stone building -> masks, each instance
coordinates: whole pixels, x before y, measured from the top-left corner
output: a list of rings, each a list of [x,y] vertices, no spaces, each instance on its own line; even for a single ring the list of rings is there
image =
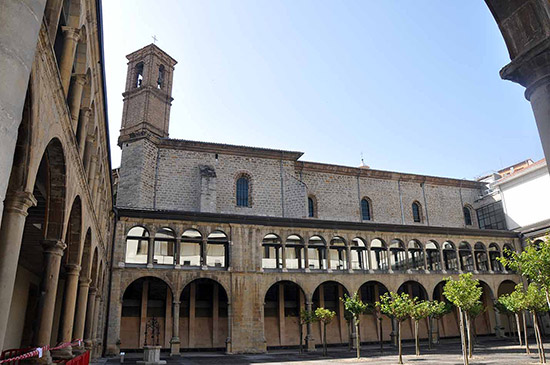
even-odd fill
[[[0,176],[6,181],[5,197],[0,232],[0,344],[4,350],[50,345],[84,338],[84,345],[95,355],[101,354],[108,294],[113,217],[104,69],[100,0],[41,0],[37,1],[8,1],[0,3],[0,43],[2,47],[0,67],[0,99],[12,120],[12,124],[1,122],[8,132],[1,137],[14,136],[14,143],[3,140]],[[52,353],[52,357],[67,358],[81,351],[82,347],[70,348]],[[6,54],[13,57],[13,62],[4,62]]]
[[[496,296],[511,290],[520,277],[504,270],[496,259],[506,248],[517,250],[520,246],[516,233],[504,230],[480,230],[473,205],[486,185],[478,182],[300,161],[300,152],[172,139],[168,138],[168,132],[173,74],[176,61],[152,43],[128,56],[128,70],[119,145],[122,149],[122,162],[117,174],[117,214],[106,349],[108,355],[157,343],[175,354],[187,349],[224,349],[230,353],[266,351],[270,347],[298,346],[301,331],[310,349],[322,341],[319,324],[299,325],[299,311],[323,306],[335,310],[338,315],[327,330],[328,343],[347,343],[355,334],[346,321],[340,297],[345,293],[359,293],[363,300],[373,302],[385,291],[404,291],[424,299],[440,299],[443,278],[463,272],[474,272],[482,282],[487,312],[476,320],[479,334],[499,333],[507,325],[494,310],[492,303]],[[392,322],[369,313],[361,323],[359,337],[365,342],[388,340],[393,335]],[[458,335],[456,314],[450,314],[437,325],[441,337]],[[404,327],[404,338],[411,337],[412,325]],[[158,322],[158,334],[152,336],[151,325]],[[421,323],[422,336],[427,336],[427,323]]]

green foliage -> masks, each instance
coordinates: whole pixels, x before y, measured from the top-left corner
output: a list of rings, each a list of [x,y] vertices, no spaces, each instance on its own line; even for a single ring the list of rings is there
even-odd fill
[[[487,308],[479,301],[471,307],[468,311],[468,315],[469,315],[471,319],[474,319],[481,314],[486,311]]]
[[[525,299],[524,303],[526,309],[533,313],[540,313],[547,312],[549,309],[547,305],[545,293],[541,289],[539,284],[533,282],[529,284],[529,285],[525,294]],[[515,287],[517,291],[520,284],[519,284]]]
[[[344,298],[340,298],[344,305],[345,311],[353,316],[358,323],[360,319],[360,315],[366,313],[368,309],[368,305],[360,300],[357,293],[356,293],[351,297],[344,293]]]
[[[315,310],[314,314],[316,319],[324,324],[328,324],[332,321],[336,314],[334,311],[320,307]]]
[[[502,313],[508,312],[511,313],[519,313],[525,309],[525,294],[522,287],[522,284],[518,284],[513,292],[509,294],[501,295],[498,299],[496,305],[497,310]]]
[[[478,305],[480,299],[482,294],[482,289],[477,279],[473,279],[472,273],[465,274],[460,274],[458,281],[451,278],[447,278],[443,289],[443,293],[448,300],[456,306],[467,312],[471,310],[474,306]]]
[[[451,312],[453,308],[453,305],[447,302],[435,300],[431,302],[430,309],[430,315],[432,318],[439,319],[443,317],[445,315]]]
[[[300,324],[306,324],[315,322],[317,319],[315,314],[313,311],[309,311],[305,309],[302,309],[300,312]]]
[[[391,318],[393,318],[400,322],[410,318],[410,314],[415,304],[415,300],[411,299],[407,293],[398,294],[393,292],[389,292],[384,294],[376,304],[380,311],[384,314]]]
[[[432,309],[432,303],[428,301],[419,301],[414,304],[411,309],[410,315],[413,320],[421,320],[426,318],[431,315]]]

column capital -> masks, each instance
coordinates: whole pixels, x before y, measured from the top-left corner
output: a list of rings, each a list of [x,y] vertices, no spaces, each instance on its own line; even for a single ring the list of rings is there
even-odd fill
[[[75,83],[80,84],[78,85],[82,86],[86,85],[89,80],[86,74],[73,74],[72,77],[74,79]]]
[[[66,26],[62,26],[62,30],[63,34],[66,39],[70,39],[76,42],[78,42],[80,38],[80,29],[72,27]]]
[[[90,118],[92,111],[93,110],[89,107],[81,107],[81,112],[84,117],[89,118]]]
[[[49,253],[55,255],[62,256],[64,250],[67,246],[62,240],[54,239],[44,239],[40,242],[44,251],[44,252]]]
[[[81,266],[77,264],[66,264],[65,266],[66,274],[69,275],[79,275],[81,268]]]
[[[89,290],[89,294],[91,295],[95,295],[97,292],[97,288],[94,286],[90,286]]]
[[[92,281],[91,279],[82,277],[79,280],[79,286],[82,287],[89,287]]]
[[[18,213],[27,216],[28,214],[27,210],[32,206],[37,206],[37,200],[31,192],[23,191],[8,191],[4,203],[6,211]]]

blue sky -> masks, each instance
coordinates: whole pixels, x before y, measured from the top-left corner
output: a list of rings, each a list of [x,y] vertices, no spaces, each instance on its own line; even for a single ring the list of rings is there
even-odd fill
[[[510,60],[498,28],[484,2],[477,0],[452,1],[428,0],[403,1],[251,0],[195,0],[191,1],[103,0],[106,68],[113,167],[120,166],[120,150],[116,143],[119,133],[126,72],[126,55],[152,42],[152,35],[158,36],[157,45],[177,60],[169,137],[175,138],[293,150],[305,152],[302,160],[358,166],[362,155],[370,168],[469,179],[527,158],[540,159],[543,155],[530,105],[524,98],[521,86],[500,79],[499,70]]]

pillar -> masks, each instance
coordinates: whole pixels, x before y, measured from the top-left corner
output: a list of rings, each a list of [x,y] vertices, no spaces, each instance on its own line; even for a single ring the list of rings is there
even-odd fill
[[[5,203],[5,209],[0,230],[0,294],[0,329],[0,348],[2,348],[7,327],[14,286],[25,223],[28,208],[38,203],[31,192],[15,192],[8,194]]]
[[[76,135],[78,123],[83,92],[84,86],[87,82],[87,76],[84,74],[74,74],[73,77],[73,86],[71,90],[70,98],[69,103],[71,118],[73,129]]]
[[[62,28],[64,40],[63,44],[63,48],[59,64],[59,68],[61,79],[62,84],[65,96],[69,95],[68,94],[76,49],[79,40],[80,30],[76,28],[64,26]]]
[[[87,349],[91,348],[93,344],[93,329],[94,315],[97,291],[96,287],[91,286],[89,290],[87,307],[86,316],[85,331],[84,333],[85,345]]]
[[[79,281],[79,285],[78,296],[76,306],[76,312],[74,325],[73,334],[74,339],[84,339],[84,333],[85,325],[87,310],[88,298],[91,280],[86,278],[81,278]]]
[[[285,336],[285,317],[284,308],[285,304],[284,299],[284,283],[279,283],[278,286],[278,311],[279,333],[279,342],[280,346],[284,346]]]
[[[189,314],[188,331],[189,329],[188,338],[188,345],[189,349],[194,348],[195,321],[195,317],[196,287],[196,283],[192,282],[190,285],[190,295]]]
[[[64,299],[62,316],[61,339],[62,342],[71,342],[75,315],[75,309],[77,297],[78,283],[79,274],[81,269],[80,265],[71,264],[65,265],[66,271],[66,278],[64,294]],[[70,347],[69,352],[70,354]]]
[[[37,346],[50,345],[53,320],[54,316],[55,304],[61,260],[66,245],[60,240],[46,240],[40,241],[44,251],[44,265],[45,267],[42,278],[41,289],[42,296],[40,305],[38,309],[38,318],[39,318],[37,334]]]
[[[94,320],[92,330],[92,336],[94,348],[100,339],[100,332],[98,329],[100,326],[100,317],[103,300],[102,301],[102,297],[98,292],[98,296],[97,294],[95,300],[96,302],[94,308]]]
[[[153,268],[154,256],[154,239],[153,237],[149,237],[148,242],[147,261],[147,268]]]
[[[179,329],[180,301],[173,300],[173,313],[172,318],[173,322],[172,329],[172,337],[170,341],[170,355],[173,356],[180,355],[180,346]]]
[[[226,343],[226,353],[231,355],[232,351],[232,314],[232,308],[230,300],[227,304],[227,311],[228,331],[228,336],[225,341]]]
[[[139,341],[140,347],[146,345],[156,345],[154,344],[148,343],[149,338],[148,340],[145,336],[147,321],[148,294],[149,290],[149,281],[145,280],[143,283],[142,290],[141,304],[140,313],[140,330],[139,337],[140,337]]]
[[[315,350],[315,344],[314,339],[312,335],[312,324],[313,323],[309,322],[306,325],[306,335],[305,339],[306,343],[306,351],[310,352]],[[309,312],[313,311],[312,310],[312,303],[310,298],[309,297],[306,303],[306,310]]]
[[[21,122],[28,82],[37,44],[38,35],[42,22],[46,0],[27,1],[23,0],[2,1],[2,7],[0,13],[0,70],[0,125],[0,218],[1,221],[12,164],[19,126]],[[0,302],[0,346],[2,345],[6,326],[2,317],[8,315],[9,310],[4,310],[2,304],[7,298],[2,297]],[[8,295],[11,301],[11,290]]]
[[[94,191],[93,186],[94,180],[95,174],[96,176],[97,164],[97,156],[93,155],[91,155],[90,159],[90,163],[89,165],[90,167],[88,171],[88,183],[91,195],[93,201],[94,195],[93,197]],[[96,152],[97,151],[91,151],[92,154]]]
[[[85,147],[87,140],[87,134],[88,125],[92,112],[90,108],[82,108],[80,113],[82,114],[82,119],[81,128],[78,135],[79,151],[80,156],[82,160],[84,164],[84,155]]]
[[[212,347],[214,348],[218,340],[218,336],[219,328],[218,324],[219,318],[219,286],[218,284],[214,284],[213,289],[213,304],[212,327]]]

